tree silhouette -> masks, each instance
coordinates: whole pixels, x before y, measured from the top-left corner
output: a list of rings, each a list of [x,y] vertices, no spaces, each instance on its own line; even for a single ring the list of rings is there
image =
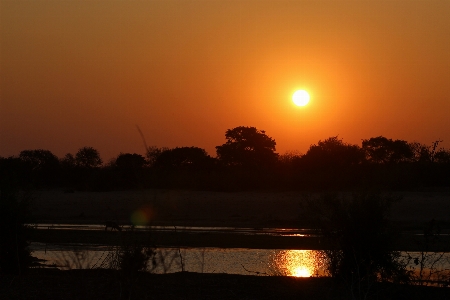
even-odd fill
[[[439,144],[443,140],[438,140],[433,142],[431,146],[429,146],[415,142],[410,144],[410,146],[414,154],[415,160],[416,162],[427,163],[434,163],[432,162],[441,163],[450,163],[450,151],[443,148],[438,148]]]
[[[92,147],[84,147],[80,149],[79,149],[77,153],[76,154],[75,159],[78,166],[85,168],[93,168],[101,166],[102,162],[98,151]]]
[[[276,143],[274,139],[266,135],[265,131],[261,131],[253,127],[240,126],[233,129],[228,129],[225,135],[227,142],[220,146],[216,146],[217,155],[219,160],[226,165],[232,166],[259,167],[265,167],[273,165],[277,160],[278,154],[275,153],[276,147]]]
[[[153,166],[155,163],[157,159],[164,151],[169,150],[169,148],[165,147],[159,148],[156,146],[151,146],[147,148],[146,154],[147,162],[149,166]]]
[[[61,167],[64,169],[73,169],[76,165],[76,160],[72,153],[67,153],[60,161]]]
[[[450,164],[450,150],[443,149],[440,149],[435,153],[434,157],[434,161],[438,163],[441,163]]]
[[[310,166],[317,168],[331,168],[342,167],[360,164],[364,159],[364,154],[359,146],[345,143],[336,136],[335,137],[331,137],[323,141],[319,140],[318,145],[311,145],[308,151],[301,159]]]
[[[129,188],[134,187],[138,184],[136,183],[142,182],[142,173],[143,167],[146,163],[145,158],[141,155],[134,153],[133,154],[129,153],[121,153],[116,159],[114,164],[120,175],[120,183],[123,185],[121,186]]]
[[[329,244],[329,249],[322,252],[326,253],[326,268],[332,277],[339,278],[357,288],[369,289],[373,283],[379,280],[407,280],[407,273],[404,266],[397,260],[399,253],[391,250],[395,237],[389,217],[390,209],[393,203],[400,199],[388,196],[375,191],[363,191],[355,192],[350,196],[344,194],[328,193],[316,198],[312,197],[307,198],[302,202],[303,208],[302,216],[320,229],[325,242]]]
[[[362,164],[364,161],[364,153],[359,146],[345,143],[336,136],[324,140],[320,140],[317,144],[311,145],[306,154],[292,161],[294,169],[293,175],[298,179],[296,181],[300,188],[317,189],[332,189],[347,188],[359,183],[361,179],[360,172]]]
[[[158,156],[154,164],[155,167],[170,168],[182,168],[199,169],[204,168],[212,164],[213,159],[210,157],[204,149],[196,147],[177,147],[177,148],[165,150]]]
[[[19,159],[23,162],[23,174],[27,179],[31,183],[39,185],[46,185],[54,183],[57,177],[59,169],[59,161],[57,157],[49,150],[38,149],[36,150],[27,150],[21,151],[19,155]]]
[[[368,140],[362,140],[362,147],[366,153],[368,161],[375,163],[397,163],[402,162],[409,161],[414,158],[414,154],[412,146],[406,141],[402,140],[396,140],[388,139],[382,136],[378,136],[380,137],[371,138]]]
[[[19,186],[24,186],[24,163],[21,159],[17,157],[12,156],[7,158],[0,157],[0,184],[7,182],[10,184],[10,181]]]
[[[120,170],[135,170],[140,169],[144,166],[146,162],[144,157],[141,155],[134,153],[133,154],[129,153],[121,153],[117,158],[115,163],[117,168]]]
[[[31,170],[45,170],[54,169],[58,167],[59,161],[57,157],[49,150],[38,149],[36,150],[25,150],[20,152],[19,157]]]
[[[29,241],[32,229],[25,224],[32,222],[30,206],[31,197],[26,194],[19,196],[18,188],[13,177],[3,177],[0,183],[0,273],[6,273],[19,274],[31,266],[32,262],[31,252],[29,248]]]

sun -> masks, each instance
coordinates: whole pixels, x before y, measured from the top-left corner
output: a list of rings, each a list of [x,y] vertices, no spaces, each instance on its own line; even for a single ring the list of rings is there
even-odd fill
[[[292,98],[294,103],[298,106],[303,106],[307,105],[310,99],[309,93],[304,90],[298,90],[293,94]]]
[[[292,273],[292,276],[297,277],[311,277],[311,270],[304,266],[299,266],[294,269]]]

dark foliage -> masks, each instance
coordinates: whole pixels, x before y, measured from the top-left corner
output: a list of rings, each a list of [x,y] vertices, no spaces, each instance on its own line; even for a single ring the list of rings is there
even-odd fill
[[[32,258],[31,253],[28,247],[29,245],[28,241],[31,233],[31,228],[25,224],[31,221],[30,204],[30,197],[26,195],[20,195],[13,187],[13,182],[8,182],[4,179],[1,183],[0,188],[0,272],[4,273],[19,274],[30,266],[32,262]]]
[[[20,152],[19,157],[23,164],[22,165],[23,174],[29,184],[39,187],[44,186],[49,186],[53,185],[57,183],[58,175],[60,167],[58,158],[49,150],[38,149],[36,150],[25,150]]]
[[[91,147],[84,147],[80,149],[79,149],[77,153],[76,154],[75,159],[77,166],[84,168],[93,168],[101,166],[103,162],[98,151],[98,150],[95,149]]]
[[[300,278],[280,276],[245,276],[229,274],[207,274],[184,272],[166,274],[154,274],[142,273],[136,280],[130,299],[189,299],[200,300],[213,299],[217,300],[230,299],[282,299],[286,300],[309,299],[346,300],[355,298],[348,294],[346,287],[334,286],[330,278]],[[13,282],[8,288],[0,289],[0,299],[52,299],[79,300],[118,299],[121,292],[121,286],[117,279],[119,271],[111,270],[76,270],[66,271],[42,269],[34,269],[20,280],[13,280],[12,276],[5,277],[4,282]],[[391,300],[406,299],[410,300],[437,299],[450,299],[450,289],[438,289],[431,287],[426,287],[381,283],[376,286],[379,293],[368,295],[365,299],[369,300],[376,299]]]
[[[142,168],[146,163],[145,158],[142,156],[138,154],[134,153],[133,154],[129,153],[124,153],[126,154],[120,153],[115,162],[116,167],[120,170],[137,170],[142,169]]]
[[[337,137],[331,137],[323,141],[319,141],[317,145],[311,145],[306,154],[296,159],[292,162],[295,170],[294,174],[298,182],[304,185],[301,189],[308,187],[312,187],[316,189],[332,189],[347,188],[360,183],[361,178],[360,174],[361,166],[365,160],[364,153],[360,147],[356,145],[346,144]]]
[[[68,153],[60,160],[60,164],[63,169],[69,169],[67,170],[74,169],[76,166],[76,160],[74,156],[70,153]]]
[[[146,153],[147,163],[149,166],[153,166],[157,159],[164,151],[169,150],[169,148],[165,147],[159,148],[155,146],[151,146],[146,149]]]
[[[225,136],[227,140],[225,144],[216,147],[218,160],[225,165],[230,166],[241,166],[251,168],[271,167],[276,163],[278,155],[275,151],[276,149],[276,144],[275,140],[265,134],[265,131],[261,131],[253,127],[247,127],[242,126],[227,130]]]
[[[18,185],[24,187],[29,186],[31,181],[30,174],[26,168],[25,165],[21,159],[17,157],[10,157],[6,158],[0,157],[0,183],[3,185],[10,184],[13,182]]]
[[[197,147],[176,147],[178,148],[164,150],[157,158],[154,163],[154,166],[158,168],[177,169],[183,169],[198,170],[210,168],[214,164],[214,160],[209,156],[205,150]]]
[[[364,153],[359,146],[355,145],[346,144],[336,136],[337,137],[331,137],[323,141],[319,141],[317,145],[312,145],[307,152],[302,158],[304,165],[311,168],[330,169],[339,169],[361,164],[365,158]]]
[[[389,211],[392,203],[399,200],[388,196],[383,196],[379,193],[357,192],[348,196],[329,193],[314,199],[309,198],[304,201],[304,211],[309,212],[304,217],[315,223],[327,243],[329,250],[324,250],[327,260],[327,269],[331,276],[360,289],[363,284],[365,289],[378,280],[386,281],[403,282],[408,280],[408,274],[404,266],[398,262],[399,253],[391,250],[395,235],[388,218]]]
[[[379,163],[393,163],[406,162],[411,160],[414,156],[413,152],[410,145],[406,141],[402,140],[396,140],[388,139],[382,136],[378,136],[380,137],[371,138],[368,140],[362,140],[362,148],[366,153],[368,162]]]
[[[123,186],[121,187],[125,188],[136,188],[141,184],[140,180],[143,174],[143,169],[146,164],[145,158],[141,155],[134,153],[121,153],[116,159],[112,167],[118,172],[117,176],[117,180],[109,179],[114,182],[115,180],[115,185]],[[109,173],[111,173],[115,170],[110,170]]]
[[[412,189],[424,186],[450,186],[450,151],[439,147],[439,140],[429,146],[418,143],[409,143],[403,140],[394,140],[381,136],[362,141],[362,146],[346,143],[336,136],[321,140],[317,144],[311,145],[306,154],[290,153],[279,155],[275,152],[276,142],[263,131],[252,127],[240,126],[226,131],[226,143],[216,147],[217,158],[210,157],[204,149],[196,147],[159,148],[154,146],[146,149],[145,158],[140,154],[122,153],[114,160],[104,166],[98,151],[91,147],[83,147],[74,155],[68,153],[60,161],[48,150],[30,150],[22,151],[19,157],[0,158],[0,167],[14,174],[21,188],[30,187],[42,188],[60,186],[65,189],[101,191],[120,189],[145,188],[170,188],[232,191],[247,190],[294,190],[317,191],[347,190],[363,186],[376,186],[388,189]]]

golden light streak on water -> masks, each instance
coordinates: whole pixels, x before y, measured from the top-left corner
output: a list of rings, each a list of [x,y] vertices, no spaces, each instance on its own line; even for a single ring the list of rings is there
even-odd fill
[[[305,267],[298,267],[292,270],[292,276],[299,277],[311,277],[312,275],[312,274],[311,270]]]
[[[320,269],[323,263],[319,251],[311,250],[283,250],[277,252],[274,256],[272,265],[276,270],[279,275],[300,277],[304,277],[319,276],[323,275],[323,271]]]

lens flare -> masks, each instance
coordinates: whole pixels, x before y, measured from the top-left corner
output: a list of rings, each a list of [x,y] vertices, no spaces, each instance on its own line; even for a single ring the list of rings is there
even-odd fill
[[[152,208],[147,206],[144,206],[135,211],[131,214],[130,219],[133,225],[137,226],[140,225],[147,225],[151,220],[154,214],[154,212]]]

